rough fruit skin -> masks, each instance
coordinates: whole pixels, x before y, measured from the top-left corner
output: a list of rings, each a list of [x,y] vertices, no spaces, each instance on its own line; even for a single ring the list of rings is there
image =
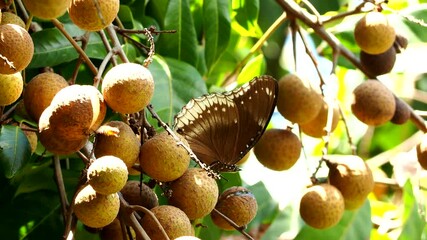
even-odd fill
[[[188,167],[190,162],[190,157],[187,151],[183,147],[179,146],[175,140],[165,131],[156,135],[141,145],[140,156],[140,166],[145,173],[152,178],[162,182],[167,182],[172,181],[182,176]],[[188,146],[187,141],[182,137],[180,137],[181,141]]]
[[[131,63],[124,63],[116,66],[109,70],[105,76],[102,83],[102,92],[109,107],[120,113],[127,114],[138,112],[145,108],[149,103],[154,93],[154,83],[153,78],[149,70],[145,67],[139,64]]]
[[[49,128],[61,139],[78,140],[88,136],[93,132],[94,125],[98,123],[100,118],[104,120],[105,114],[102,107],[103,101],[102,96],[95,87],[87,85],[76,85],[68,86],[59,91],[52,100],[50,106],[45,109],[39,120],[39,133]]]
[[[6,106],[11,104],[15,102],[20,96],[23,90],[23,81],[22,76],[20,72],[13,74],[0,74],[0,106]]]
[[[394,47],[394,45],[387,50],[383,53],[377,54],[370,54],[363,51],[360,52],[360,61],[362,65],[371,75],[376,76],[382,75],[388,73],[393,69],[396,59],[396,51]]]
[[[301,131],[308,135],[312,137],[319,138],[326,136],[327,132],[325,128],[326,128],[327,121],[328,117],[328,112],[329,108],[326,102],[323,102],[323,106],[318,114],[314,119],[309,122],[302,124],[299,125]],[[335,105],[333,109],[333,113],[331,127],[331,132],[333,132],[337,126],[339,121],[340,113],[337,105]]]
[[[369,193],[373,190],[374,182],[372,172],[368,166],[360,157],[353,155],[336,155],[335,157],[331,157],[327,163],[329,170],[329,180],[330,184],[338,188],[344,197],[345,205],[345,209],[352,210],[359,208],[365,201]]]
[[[48,20],[57,18],[63,15],[66,11],[71,1],[72,0],[36,0],[38,1],[30,0],[23,0],[23,2],[27,10],[34,16],[39,18]]]
[[[37,147],[38,139],[36,132],[33,131],[23,130],[23,132],[26,136],[29,142],[31,149],[31,153],[34,153]]]
[[[75,199],[74,204],[74,212],[77,218],[84,224],[90,227],[95,228],[100,228],[106,226],[112,222],[117,217],[119,210],[120,206],[120,202],[119,197],[117,193],[106,195],[98,194],[89,184],[80,190]]]
[[[42,113],[50,104],[55,95],[62,89],[68,86],[67,82],[61,75],[51,72],[47,72],[36,75],[31,80],[26,86],[24,94],[24,101],[25,107],[28,113],[34,120],[38,121]]]
[[[205,170],[198,168],[190,168],[179,178],[171,183],[170,188],[172,191],[172,195],[169,199],[169,204],[177,207],[184,211],[191,221],[192,220],[202,218],[211,212],[217,203],[219,192],[217,183],[213,178],[209,177],[207,172]]]
[[[300,157],[301,149],[301,143],[299,139],[291,130],[287,129],[267,129],[262,136],[258,142],[254,147],[254,153],[260,163],[266,167],[272,170],[279,171],[286,170],[292,167]]]
[[[425,134],[422,138],[420,142],[416,145],[417,159],[423,169],[427,169],[427,135]]]
[[[377,12],[369,12],[364,16],[357,22],[354,30],[354,34],[355,40],[359,47],[365,52],[371,54],[379,54],[384,52],[392,46],[395,40],[396,33],[392,25],[388,21],[387,17],[381,13]]]
[[[0,25],[1,24],[14,24],[19,26],[25,29],[25,24],[23,20],[20,17],[13,13],[9,12],[2,12],[1,17]]]
[[[104,156],[99,158],[92,162],[87,171],[87,175],[88,183],[93,187],[95,191],[101,194],[106,195],[118,192],[125,186],[128,176],[127,167],[121,159],[114,156]]]
[[[103,29],[113,22],[119,10],[120,2],[119,0],[106,0],[98,1],[99,9],[95,6],[95,1],[91,0],[71,0],[71,4],[68,10],[71,19],[73,23],[83,30],[92,31],[99,31]],[[102,15],[102,17],[99,16]]]
[[[101,132],[96,134],[96,144],[94,148],[95,156],[100,157],[107,155],[112,155],[122,159],[128,168],[131,168],[134,164],[139,158],[139,154],[141,146],[140,142],[138,138],[132,130],[130,126],[125,123],[121,121],[111,121],[104,124],[103,126],[113,127],[118,130],[118,136],[111,135],[107,134]]]
[[[395,98],[396,105],[395,112],[391,120],[390,121],[395,124],[403,124],[407,122],[410,119],[411,111],[410,107],[401,99],[399,98]]]
[[[321,96],[313,89],[309,85],[307,81],[303,81],[301,78],[294,74],[288,74],[278,81],[279,91],[277,103],[277,108],[281,115],[291,122],[300,124],[308,122],[312,120],[317,115],[320,110],[322,103]]]
[[[394,96],[390,90],[386,88],[383,84],[376,80],[367,80],[354,89],[353,94],[353,101],[351,107],[353,114],[362,122],[368,125],[372,126],[376,126],[381,125],[392,119],[395,112],[395,105],[396,105]]]
[[[112,223],[102,228],[100,235],[101,240],[113,240],[111,239],[118,240],[123,240],[123,236],[121,227],[120,220],[117,218],[115,218]],[[127,237],[126,240],[128,239]]]
[[[155,216],[158,220],[164,229],[166,233],[170,239],[175,239],[181,236],[194,236],[191,223],[189,219],[185,213],[181,210],[173,206],[167,205],[162,205],[160,206],[154,207],[151,211]],[[164,239],[163,235],[160,231],[152,217],[147,214],[145,214],[141,221],[141,225],[151,239]]]
[[[0,26],[0,55],[6,58],[9,62],[13,64],[12,68],[7,62],[0,58],[0,74],[11,74],[16,73],[22,70],[28,66],[33,56],[34,52],[34,47],[32,39],[28,32],[23,28],[17,25],[13,24],[5,24]]]
[[[244,226],[251,222],[256,215],[258,207],[255,197],[248,189],[238,186],[237,186],[226,189],[220,196],[215,208],[217,210],[229,218],[240,227]],[[218,214],[214,210],[211,213],[211,218],[215,225],[222,229],[227,230],[234,230],[236,229],[232,226]]]
[[[308,225],[314,228],[321,229],[325,229],[333,226],[337,224],[340,220],[344,212],[344,200],[342,195],[339,190],[335,187],[331,185],[327,184],[319,184],[321,185],[316,185],[309,188],[307,190],[301,199],[299,211],[302,218]]]
[[[134,180],[129,180],[122,189],[121,192],[123,196],[124,199],[131,205],[139,205],[144,207],[148,209],[150,209],[159,205],[158,198],[154,191],[145,184],[144,183],[140,184],[140,181]]]

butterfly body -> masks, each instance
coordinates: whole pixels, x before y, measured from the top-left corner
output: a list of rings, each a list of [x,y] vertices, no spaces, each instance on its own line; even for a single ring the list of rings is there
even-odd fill
[[[241,87],[229,92],[209,94],[190,100],[188,103],[175,118],[174,129],[186,138],[192,150],[203,163],[210,165],[213,170],[219,172],[239,170],[235,164],[254,146],[261,136],[265,129],[270,119],[276,105],[278,88],[276,80],[269,76],[261,76],[254,79]]]

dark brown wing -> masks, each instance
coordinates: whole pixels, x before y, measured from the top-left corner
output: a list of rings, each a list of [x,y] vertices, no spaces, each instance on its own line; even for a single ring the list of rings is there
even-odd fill
[[[221,94],[212,94],[193,99],[187,104],[175,118],[174,130],[183,135],[189,143],[191,148],[201,161],[209,165],[215,163],[220,163],[227,166],[232,166],[242,158],[257,142],[264,131],[270,119],[276,105],[277,93],[277,83],[274,78],[267,76],[262,76],[253,79],[251,82],[235,90]],[[219,165],[218,169],[226,169]]]

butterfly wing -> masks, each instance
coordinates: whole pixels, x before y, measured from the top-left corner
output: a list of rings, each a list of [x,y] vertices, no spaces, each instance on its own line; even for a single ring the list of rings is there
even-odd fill
[[[193,151],[201,161],[209,165],[217,161],[225,161],[223,152],[230,152],[236,141],[237,133],[238,112],[234,101],[227,97],[221,94],[212,94],[190,100],[190,101],[175,118],[174,128],[177,132],[185,137]]]
[[[227,156],[225,164],[232,165],[239,161],[258,141],[265,130],[274,111],[276,105],[278,88],[277,81],[272,77],[264,75],[264,76],[257,77],[247,84],[229,93],[231,95],[233,95],[232,100],[236,103],[239,114],[239,123],[237,140],[234,147],[234,151],[225,154],[230,155]]]

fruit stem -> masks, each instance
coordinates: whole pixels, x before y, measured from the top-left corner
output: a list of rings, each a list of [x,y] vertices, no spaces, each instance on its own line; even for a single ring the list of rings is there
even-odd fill
[[[216,213],[220,216],[232,226],[243,235],[248,239],[253,240],[254,240],[254,238],[248,234],[248,233],[244,231],[245,227],[246,226],[240,227],[232,220],[216,209],[214,208],[212,211]]]
[[[58,190],[60,198],[61,206],[62,213],[64,222],[66,222],[67,218],[67,208],[69,205],[67,198],[67,196],[63,179],[62,171],[59,158],[58,155],[54,155],[53,158],[54,170],[55,180]]]

